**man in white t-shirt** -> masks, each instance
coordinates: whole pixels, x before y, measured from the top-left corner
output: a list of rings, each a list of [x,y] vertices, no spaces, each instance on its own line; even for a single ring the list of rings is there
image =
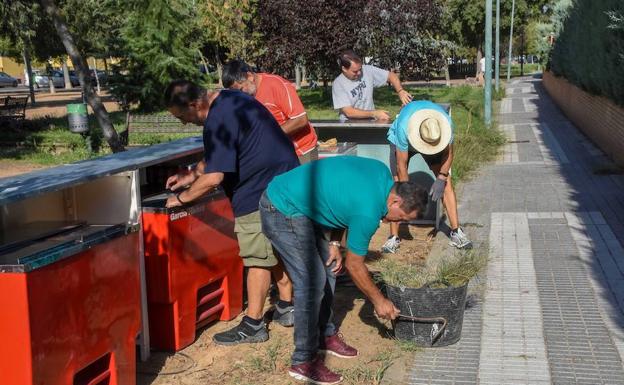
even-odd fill
[[[373,98],[373,89],[390,83],[397,93],[403,106],[412,100],[412,95],[403,89],[397,74],[371,65],[363,65],[360,57],[351,50],[346,50],[339,55],[338,60],[342,73],[333,81],[332,88],[333,105],[335,110],[339,110],[341,120],[352,119],[366,119],[389,120],[388,111],[375,109]]]
[[[483,85],[484,84],[485,66],[485,57],[482,57],[479,61],[479,69],[478,73],[477,78],[479,85]]]

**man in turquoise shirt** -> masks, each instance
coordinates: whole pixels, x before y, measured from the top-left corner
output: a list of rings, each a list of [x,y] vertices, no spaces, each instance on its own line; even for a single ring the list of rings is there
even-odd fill
[[[430,194],[433,201],[440,199],[445,207],[451,229],[450,236],[450,245],[460,249],[469,248],[473,245],[459,225],[456,198],[451,181],[450,172],[453,160],[453,124],[452,120],[445,110],[439,105],[430,101],[423,100],[408,103],[400,112],[388,131],[387,137],[390,144],[390,169],[395,180],[402,181],[408,181],[408,167],[409,159],[419,152],[436,177],[431,189]],[[394,253],[400,244],[398,223],[391,223],[391,235],[382,247],[382,252]]]
[[[330,371],[317,356],[318,349],[346,358],[357,355],[357,351],[344,343],[332,322],[331,308],[335,283],[335,273],[342,268],[342,258],[339,249],[343,231],[348,229],[345,266],[354,282],[371,301],[379,317],[386,319],[395,319],[400,311],[383,295],[371,279],[364,261],[370,240],[377,229],[380,221],[405,221],[415,219],[427,204],[427,192],[413,183],[405,182],[395,183],[386,165],[376,160],[358,157],[344,156],[324,159],[306,164],[274,178],[261,198],[260,207],[263,231],[280,255],[294,284],[295,320],[294,340],[295,349],[289,374],[298,379],[315,383],[332,384],[340,382],[341,376]],[[332,240],[327,243],[329,231]]]

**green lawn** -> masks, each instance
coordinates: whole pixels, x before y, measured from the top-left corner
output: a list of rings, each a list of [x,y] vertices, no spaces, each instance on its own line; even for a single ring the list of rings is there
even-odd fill
[[[541,71],[538,64],[525,64],[523,72],[525,76],[526,75],[536,73]],[[512,64],[511,69],[511,74],[510,72],[511,77],[516,77],[521,76],[521,69],[519,64]],[[507,75],[507,64],[500,64],[500,79],[506,79]]]
[[[452,114],[455,125],[455,158],[453,166],[453,178],[458,181],[463,179],[480,164],[493,158],[504,141],[503,137],[497,130],[487,129],[483,122],[483,89],[469,86],[460,87],[418,88],[408,88],[416,100],[428,99],[433,101],[450,103],[452,107]],[[95,120],[91,115],[90,122],[95,152],[87,151],[84,138],[68,131],[66,118],[40,119],[27,122],[26,129],[8,131],[2,142],[20,142],[20,146],[0,146],[0,158],[50,165],[61,164],[103,155],[110,152],[106,143],[102,141],[102,136]],[[310,119],[337,119],[337,113],[333,110],[331,102],[331,90],[316,89],[312,90],[306,89],[299,92]],[[400,102],[394,91],[387,87],[383,87],[375,91],[375,101],[377,108],[388,110],[391,116],[395,116],[400,111]],[[188,134],[130,134],[130,144],[155,144],[185,137]],[[111,113],[111,118],[118,132],[124,130],[125,116],[123,112]]]

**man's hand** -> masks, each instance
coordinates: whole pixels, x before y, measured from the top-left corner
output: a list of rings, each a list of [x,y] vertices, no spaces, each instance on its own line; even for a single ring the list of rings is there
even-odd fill
[[[433,184],[429,193],[429,194],[434,202],[438,201],[442,196],[443,196],[447,181],[438,177]]]
[[[165,207],[167,208],[171,208],[175,207],[182,206],[182,205],[178,199],[174,194],[167,199]]]
[[[384,110],[374,110],[372,113],[373,117],[375,120],[386,121],[390,119],[389,112]]]
[[[400,311],[391,301],[384,297],[379,300],[379,302],[374,304],[375,312],[377,316],[383,319],[392,320],[396,319],[400,315]]]
[[[173,175],[167,179],[165,187],[171,191],[175,191],[181,188],[189,185],[193,183],[197,178],[196,173],[192,172],[188,172],[178,173]]]
[[[326,266],[330,266],[335,260],[335,265],[332,269],[332,273],[336,274],[343,270],[343,257],[341,252],[340,247],[334,244],[329,244],[329,257],[326,263]]]
[[[403,89],[401,89],[398,93],[398,95],[401,101],[403,106],[404,106],[410,102],[411,102],[413,98],[411,94],[407,91]]]

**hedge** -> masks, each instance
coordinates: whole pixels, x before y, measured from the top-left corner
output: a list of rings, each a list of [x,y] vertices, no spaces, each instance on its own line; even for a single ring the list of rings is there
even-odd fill
[[[619,104],[624,106],[624,23],[621,17],[624,13],[624,0],[575,0],[569,10],[568,17],[564,22],[562,31],[557,38],[551,54],[550,68],[556,74],[564,77],[569,81],[590,93],[607,97]]]

